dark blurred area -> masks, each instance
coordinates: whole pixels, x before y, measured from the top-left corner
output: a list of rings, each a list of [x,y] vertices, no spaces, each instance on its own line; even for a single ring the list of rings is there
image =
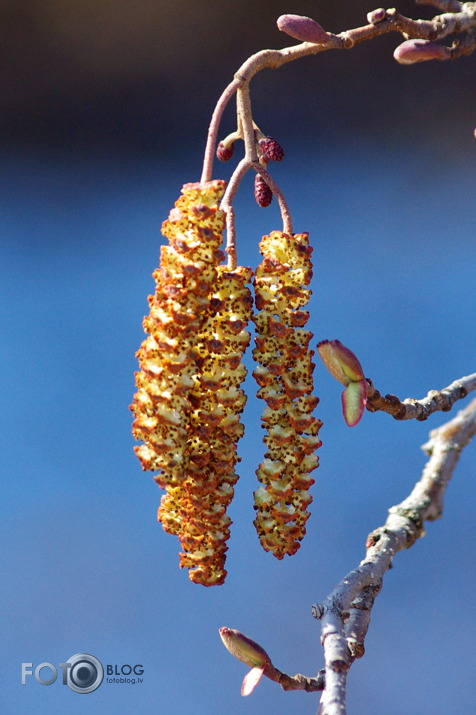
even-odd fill
[[[0,134],[3,149],[15,147],[89,151],[128,152],[163,155],[202,144],[214,103],[241,63],[251,54],[267,47],[283,47],[295,42],[276,29],[276,18],[286,12],[308,15],[319,21],[327,30],[337,32],[366,23],[366,13],[379,5],[369,0],[140,0],[6,0],[0,2],[2,26],[1,41]],[[474,57],[443,63],[426,63],[410,67],[399,66],[391,56],[400,36],[393,33],[346,51],[330,51],[289,64],[276,72],[264,71],[252,83],[255,118],[269,134],[294,133],[305,139],[317,134],[335,140],[342,132],[396,139],[410,132],[415,140],[437,139],[451,127],[451,141],[467,141],[476,121],[474,82]],[[402,13],[415,17],[431,17],[437,11],[403,0],[396,5]],[[224,130],[232,130],[233,115],[228,113]]]

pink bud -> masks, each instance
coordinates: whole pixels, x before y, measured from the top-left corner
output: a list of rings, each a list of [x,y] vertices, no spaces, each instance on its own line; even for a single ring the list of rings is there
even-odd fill
[[[372,11],[367,14],[367,21],[371,24],[376,24],[383,21],[387,16],[385,8],[379,8]]]
[[[225,646],[231,654],[247,665],[253,668],[245,677],[242,684],[241,693],[244,696],[249,695],[254,689],[263,675],[266,666],[271,665],[270,658],[264,649],[257,643],[236,629],[231,629],[227,627],[220,627],[219,632],[220,636]]]
[[[220,627],[219,632],[220,636],[225,646],[231,654],[249,666],[254,667],[264,667],[270,663],[270,658],[264,649],[257,643],[236,629],[232,629],[227,627]]]
[[[329,40],[329,36],[321,26],[315,21],[309,17],[291,14],[287,14],[279,17],[277,21],[277,26],[279,30],[284,32],[294,38],[304,42],[310,42],[316,44],[326,44]]]
[[[351,382],[356,382],[364,379],[364,374],[360,363],[355,354],[338,340],[322,340],[317,346],[320,357],[331,374],[340,382],[346,386]]]
[[[350,427],[355,426],[360,420],[364,411],[367,400],[367,384],[365,380],[359,380],[361,381],[351,382],[349,384],[343,392],[341,397],[343,413],[346,424]]]
[[[396,48],[393,55],[397,62],[407,65],[434,59],[441,60],[446,60],[451,58],[451,50],[445,46],[427,40],[419,39],[412,39],[404,42]]]
[[[344,418],[348,426],[355,426],[361,418],[367,401],[367,385],[361,365],[354,353],[337,340],[323,340],[317,346],[318,352],[329,372],[340,382],[346,386],[342,394],[341,399]]]

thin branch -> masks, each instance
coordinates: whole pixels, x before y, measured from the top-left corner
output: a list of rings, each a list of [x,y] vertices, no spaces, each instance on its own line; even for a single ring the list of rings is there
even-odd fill
[[[283,225],[283,232],[293,234],[293,225],[289,207],[283,193],[276,182],[268,171],[260,164],[254,167],[261,176],[262,176],[277,199],[279,204]]]
[[[468,31],[476,26],[476,2],[461,3],[451,0],[427,0],[426,4],[432,4],[444,13],[429,20],[413,20],[402,15],[394,8],[387,9],[379,8],[369,13],[367,17],[369,24],[336,34],[323,32],[324,42],[305,42],[278,50],[264,50],[254,54],[245,61],[219,99],[213,113],[209,127],[200,183],[209,182],[213,176],[213,165],[219,128],[223,113],[229,101],[237,93],[238,136],[245,141],[245,159],[240,162],[230,180],[231,189],[223,200],[222,207],[227,213],[227,224],[230,234],[227,241],[227,249],[230,267],[234,267],[237,261],[236,248],[236,233],[232,200],[245,173],[252,167],[262,176],[278,200],[283,220],[283,231],[292,233],[292,222],[288,206],[282,193],[273,178],[258,162],[256,146],[256,126],[253,121],[251,103],[249,96],[249,85],[253,77],[264,68],[276,69],[291,61],[332,49],[349,49],[362,42],[390,32],[398,32],[406,38],[440,39],[450,34],[468,32],[467,36],[457,41],[446,51],[444,59],[455,59],[463,55],[468,55],[476,49],[476,37]],[[425,4],[422,0],[416,4]]]
[[[320,670],[316,677],[309,677],[299,674],[292,676],[282,672],[271,664],[264,669],[263,675],[276,682],[281,686],[283,690],[289,691],[294,690],[303,690],[307,692],[322,692],[325,686],[325,670]]]
[[[457,59],[462,56],[467,56],[471,54],[476,51],[476,31],[472,30],[474,31],[469,32],[461,39],[457,39],[453,44],[450,49],[450,59]]]
[[[205,183],[213,179],[213,165],[218,134],[220,124],[223,113],[228,103],[235,93],[240,84],[239,79],[234,79],[226,88],[219,99],[216,105],[210,121],[201,177],[200,182]]]
[[[390,508],[385,524],[369,534],[366,541],[366,554],[359,566],[344,577],[323,603],[312,605],[312,615],[321,621],[321,642],[324,649],[325,669],[319,670],[315,678],[302,675],[290,676],[275,668],[269,656],[259,644],[235,630],[235,647],[226,646],[233,655],[249,665],[260,665],[257,656],[261,656],[262,674],[280,685],[285,690],[323,691],[318,715],[345,715],[346,684],[347,674],[353,662],[365,654],[364,644],[375,599],[381,589],[385,573],[391,566],[396,553],[411,546],[425,534],[424,522],[436,520],[442,515],[444,495],[462,451],[476,434],[476,398],[451,420],[431,432],[429,440],[423,447],[429,458],[421,477],[408,497],[398,505]]]
[[[369,24],[336,34],[327,33],[328,42],[320,44],[305,42],[278,50],[263,50],[253,55],[244,62],[217,102],[209,127],[201,181],[211,181],[213,170],[213,161],[219,127],[224,109],[237,90],[248,84],[259,71],[267,68],[276,69],[287,63],[308,55],[314,55],[330,49],[349,49],[362,42],[390,32],[397,32],[409,38],[440,39],[450,34],[467,31],[476,26],[476,2],[461,3],[450,0],[435,0],[423,2],[417,0],[417,4],[430,4],[446,12],[429,20],[414,20],[399,13],[393,7],[387,10],[380,8],[369,13],[367,17]]]
[[[313,615],[321,620],[321,630],[326,662],[326,685],[322,697],[319,715],[345,715],[344,676],[354,659],[364,654],[364,644],[374,600],[380,589],[384,576],[397,552],[410,547],[424,534],[424,522],[435,520],[441,516],[445,491],[462,451],[476,434],[476,400],[473,401],[450,421],[432,431],[428,443],[423,447],[430,457],[419,480],[411,493],[404,501],[390,509],[386,523],[367,536],[366,554],[359,566],[345,577],[323,603],[313,606]]]
[[[462,10],[463,3],[456,0],[414,0],[416,5],[426,5],[435,7],[443,12],[458,12]]]
[[[423,422],[433,413],[437,411],[449,411],[457,400],[464,398],[472,391],[476,390],[476,373],[457,379],[447,387],[439,391],[435,390],[430,391],[426,397],[419,400],[408,398],[402,401],[396,395],[388,394],[383,396],[374,386],[371,380],[367,378],[367,410],[371,412],[382,411],[388,413],[397,420],[416,419]]]
[[[233,206],[233,200],[240,185],[242,178],[251,167],[249,160],[245,157],[240,161],[231,178],[224,195],[220,206],[226,215],[226,222],[227,234],[226,251],[228,255],[228,269],[235,270],[237,263],[236,240],[236,233],[235,216]]]

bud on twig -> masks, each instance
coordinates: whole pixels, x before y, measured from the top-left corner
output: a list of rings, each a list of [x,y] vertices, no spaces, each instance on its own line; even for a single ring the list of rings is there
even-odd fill
[[[254,191],[255,198],[259,206],[266,207],[270,205],[272,201],[273,196],[272,192],[270,188],[261,175],[258,174],[255,176]]]
[[[219,633],[222,641],[229,652],[235,657],[247,665],[253,668],[244,678],[241,690],[241,694],[245,696],[250,694],[256,686],[261,678],[266,667],[271,664],[270,658],[264,649],[257,643],[237,630],[225,627],[221,627]]]
[[[366,404],[367,390],[365,379],[357,382],[351,382],[342,393],[341,400],[344,418],[349,427],[355,426],[361,419]]]
[[[261,139],[258,141],[259,147],[266,159],[274,161],[281,161],[284,156],[284,151],[280,144],[273,138],[268,136]]]
[[[216,155],[219,160],[224,162],[230,160],[234,152],[234,144],[226,145],[222,142],[219,142],[216,152]]]
[[[407,65],[434,59],[441,60],[446,60],[451,58],[451,51],[446,46],[422,39],[412,39],[404,42],[396,48],[393,55],[396,61],[402,64]]]
[[[367,400],[367,383],[359,361],[352,351],[351,351],[338,340],[323,340],[317,346],[318,352],[326,367],[333,376],[345,386],[341,399],[344,418],[348,426],[355,426],[361,419]]]
[[[386,17],[386,10],[383,8],[379,8],[372,11],[367,14],[367,19],[370,24],[375,24],[383,21]]]
[[[277,26],[280,31],[284,32],[294,38],[304,42],[309,42],[317,44],[324,44],[328,42],[329,37],[325,30],[315,21],[309,17],[291,14],[286,14],[279,17],[277,21]]]
[[[340,382],[346,386],[352,381],[358,381],[364,378],[362,367],[355,354],[338,340],[323,340],[317,346],[320,357],[331,374]]]
[[[272,661],[266,652],[259,644],[239,631],[238,630],[225,627],[219,629],[220,636],[227,650],[235,657],[250,667],[263,667]]]

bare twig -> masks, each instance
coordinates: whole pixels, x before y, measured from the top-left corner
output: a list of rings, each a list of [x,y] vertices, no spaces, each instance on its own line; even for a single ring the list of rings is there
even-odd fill
[[[264,669],[263,675],[276,682],[281,686],[283,690],[289,691],[294,690],[303,690],[307,692],[315,692],[322,691],[325,686],[325,670],[320,670],[316,677],[308,677],[301,674],[291,676],[278,670],[272,664]]]
[[[283,225],[283,232],[289,233],[293,233],[293,227],[291,215],[287,202],[283,193],[276,182],[268,171],[262,166],[259,163],[255,168],[260,175],[261,175],[268,185],[277,199],[279,204]]]
[[[476,49],[476,31],[473,30],[472,32],[468,32],[462,39],[457,39],[453,44],[450,49],[451,59],[456,59],[462,56],[467,56],[473,53]]]
[[[235,216],[233,206],[233,201],[242,179],[251,166],[246,156],[239,163],[231,178],[224,195],[221,204],[222,211],[225,211],[227,226],[227,240],[226,251],[228,255],[228,268],[233,271],[237,264],[236,245],[236,235]]]
[[[212,179],[213,171],[213,165],[219,127],[223,113],[228,103],[235,93],[240,84],[239,79],[234,79],[226,88],[219,99],[215,107],[209,127],[201,178],[201,183],[206,183]]]
[[[426,420],[435,411],[449,411],[457,400],[464,398],[472,391],[476,390],[476,373],[457,379],[447,387],[439,391],[435,390],[430,391],[426,397],[420,400],[409,398],[402,401],[395,395],[389,394],[383,396],[374,386],[371,380],[367,378],[367,410],[371,412],[383,411],[389,414],[397,420],[416,419],[420,421]]]
[[[366,541],[366,554],[358,567],[346,575],[324,602],[312,606],[312,615],[321,621],[321,642],[324,649],[325,669],[319,670],[315,678],[300,675],[290,676],[275,668],[270,658],[260,645],[235,631],[241,640],[254,649],[252,655],[261,654],[261,659],[246,657],[235,648],[226,647],[238,658],[249,665],[261,665],[263,675],[276,682],[285,690],[323,691],[318,715],[345,715],[346,684],[347,674],[353,662],[364,655],[364,645],[374,601],[381,589],[385,573],[390,567],[396,553],[411,546],[425,534],[424,523],[438,518],[442,515],[444,495],[462,451],[476,434],[476,398],[451,420],[431,432],[429,440],[423,447],[429,458],[421,477],[408,497],[398,505],[390,508],[385,524],[369,534]]]
[[[415,0],[416,5],[426,5],[435,7],[443,12],[458,12],[462,10],[463,3],[456,0]]]
[[[426,5],[435,7],[443,12],[458,12],[462,10],[463,3],[456,0],[414,0],[417,5]]]
[[[435,0],[423,3],[417,0],[417,4],[432,4],[447,13],[428,20],[413,20],[402,15],[393,8],[387,10],[380,8],[368,14],[369,24],[336,34],[327,33],[328,41],[322,44],[305,42],[278,50],[263,50],[249,57],[236,73],[233,80],[224,91],[218,101],[210,123],[201,182],[211,180],[214,154],[220,122],[225,108],[237,90],[249,84],[252,78],[260,71],[267,68],[276,69],[287,63],[308,55],[313,55],[331,49],[349,49],[362,42],[390,32],[398,32],[406,37],[428,39],[439,39],[453,33],[466,31],[476,26],[476,2],[461,3],[450,0]]]
[[[223,207],[227,213],[227,227],[231,234],[227,243],[230,266],[236,265],[236,240],[232,200],[245,173],[253,168],[262,176],[279,202],[285,232],[292,232],[292,224],[288,206],[275,181],[258,161],[256,146],[256,125],[253,121],[249,90],[249,85],[253,77],[263,69],[276,69],[287,63],[303,57],[332,49],[349,49],[362,42],[390,32],[397,32],[407,38],[435,40],[457,33],[468,33],[464,37],[456,41],[453,46],[440,53],[439,59],[455,59],[463,55],[467,55],[476,50],[476,37],[468,31],[476,27],[476,2],[461,3],[454,0],[417,0],[417,4],[431,4],[444,13],[429,20],[415,20],[402,15],[394,8],[387,9],[379,8],[369,13],[367,17],[369,24],[336,34],[323,32],[323,43],[305,42],[278,50],[263,50],[249,57],[240,68],[217,102],[209,127],[201,177],[202,184],[211,180],[219,127],[223,113],[229,101],[237,93],[238,136],[245,141],[245,157],[238,165],[230,181],[232,188],[223,198]]]
[[[424,522],[434,520],[441,516],[445,491],[463,449],[476,434],[476,399],[452,419],[430,433],[430,438],[424,449],[430,456],[420,479],[409,496],[400,504],[391,508],[385,524],[374,531],[367,537],[365,557],[358,567],[345,577],[323,603],[313,606],[313,615],[321,620],[322,640],[325,652],[326,670],[326,685],[322,697],[319,715],[345,715],[345,675],[354,659],[363,655],[365,638],[369,624],[372,605],[381,587],[383,578],[397,552],[413,545],[417,539],[424,535]]]

